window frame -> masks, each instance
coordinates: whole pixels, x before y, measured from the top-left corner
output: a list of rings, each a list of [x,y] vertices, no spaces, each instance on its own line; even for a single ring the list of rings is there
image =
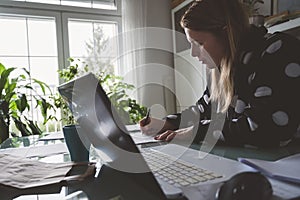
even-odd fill
[[[41,3],[29,2],[25,2],[6,0],[1,0],[0,5],[1,6],[6,7],[23,8],[30,9],[43,10],[50,11],[71,12],[78,13],[97,14],[113,16],[121,16],[121,12],[122,8],[121,0],[115,0],[116,4],[116,10],[111,10],[95,8],[77,7],[73,6],[61,5],[49,4]]]
[[[32,17],[43,18],[54,18],[56,26],[57,52],[57,57],[58,69],[66,68],[69,64],[68,60],[70,51],[69,48],[68,25],[68,19],[71,18],[86,20],[90,20],[111,22],[117,24],[118,38],[118,54],[122,53],[122,41],[119,36],[122,31],[121,4],[121,0],[116,0],[117,10],[108,10],[92,8],[83,8],[68,6],[64,6],[58,5],[37,3],[2,0],[0,3],[0,11],[1,15],[8,16]],[[118,60],[118,67],[116,74],[120,69],[122,61]],[[64,82],[61,78],[58,77],[58,85]]]
[[[63,27],[68,27],[68,19],[76,19],[89,20],[93,21],[93,20],[97,21],[114,22],[117,24],[117,28],[118,32],[117,34],[120,34],[122,30],[122,24],[121,26],[122,21],[120,17],[112,16],[102,16],[90,14],[84,14],[78,13],[80,14],[70,13],[62,13],[62,21]],[[65,51],[64,54],[68,59],[70,57],[69,52],[69,38],[68,29],[66,29],[63,34],[63,40],[65,48],[64,47]],[[119,48],[118,49],[119,56],[120,54],[122,49],[121,42],[119,39],[118,44]],[[65,60],[65,66],[69,65],[68,64],[68,62],[66,58]],[[120,61],[118,61],[118,66],[120,66]]]
[[[32,17],[36,16],[39,17],[51,17],[55,18],[56,26],[57,49],[58,57],[58,69],[66,68],[69,64],[68,60],[69,56],[69,46],[68,27],[68,19],[71,18],[91,20],[112,22],[117,23],[118,34],[120,34],[122,30],[121,5],[121,0],[115,0],[117,9],[115,10],[108,10],[92,8],[85,8],[59,5],[27,2],[12,1],[6,0],[2,0],[0,3],[0,13],[6,14],[8,16],[16,16],[16,15]],[[120,54],[122,50],[122,42],[119,36],[118,38],[119,48],[118,53]],[[63,83],[63,80],[59,79],[59,83]],[[121,66],[121,61],[119,61],[118,65]]]

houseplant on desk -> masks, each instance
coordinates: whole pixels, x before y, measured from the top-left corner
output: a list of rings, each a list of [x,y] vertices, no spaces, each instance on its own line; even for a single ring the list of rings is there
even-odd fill
[[[25,69],[10,68],[6,68],[3,64],[0,63],[0,143],[1,143],[12,135],[13,136],[18,136],[18,134],[10,132],[11,125],[14,125],[16,129],[20,132],[22,136],[36,135],[40,135],[42,131],[38,125],[37,122],[31,119],[23,113],[25,113],[33,109],[39,109],[43,118],[43,124],[50,120],[54,118],[54,116],[49,115],[49,110],[55,108],[52,104],[49,99],[46,99],[46,94],[52,94],[51,89],[44,83],[36,79],[32,78],[29,72]],[[17,71],[18,75],[13,73]],[[32,99],[27,98],[30,96]]]
[[[54,100],[55,107],[61,110],[63,127],[62,128],[62,129],[64,136],[70,155],[71,160],[75,162],[88,162],[89,160],[89,155],[90,143],[87,141],[83,140],[80,136],[80,127],[76,122],[76,121],[73,116],[69,107],[62,97],[57,93],[52,97]],[[68,68],[61,70],[58,71],[60,78],[61,78],[66,82],[72,80],[78,73],[78,65],[70,65]],[[74,60],[70,59],[71,63]]]
[[[116,109],[124,124],[128,125],[131,124],[135,124],[146,115],[147,109],[143,106],[137,103],[135,99],[130,98],[126,91],[134,89],[134,86],[124,82],[122,78],[104,70],[98,70],[95,74],[98,78],[103,88],[106,92],[112,104]],[[89,66],[79,60],[75,61],[74,59],[70,58],[70,65],[66,68],[59,71],[59,76],[66,82],[71,80],[77,77],[82,75],[87,72],[92,71]],[[66,129],[71,130],[72,128],[76,134],[76,128],[78,129],[81,127],[77,126],[73,116],[70,111],[68,106],[58,93],[54,98],[56,107],[61,109],[63,116],[62,120],[64,125],[63,130],[65,135]],[[86,147],[89,148],[88,142],[84,142]],[[79,67],[78,62],[83,64],[83,67]]]
[[[113,74],[109,72],[103,71],[98,71],[95,75],[97,76],[103,88],[107,94],[112,104],[116,109],[122,120],[124,124],[128,125],[138,123],[146,114],[147,108],[141,105],[134,99],[128,96],[127,92],[134,89],[133,85],[123,82],[122,77]],[[90,71],[89,66],[82,62],[84,66],[81,69],[74,59],[70,58],[70,65],[66,68],[58,72],[60,77],[66,82],[71,80],[84,74]],[[75,122],[73,117],[65,101],[61,98],[59,94],[56,94],[54,97],[56,107],[61,109],[63,114],[62,120],[64,124],[74,124]],[[77,62],[81,62],[79,59]]]

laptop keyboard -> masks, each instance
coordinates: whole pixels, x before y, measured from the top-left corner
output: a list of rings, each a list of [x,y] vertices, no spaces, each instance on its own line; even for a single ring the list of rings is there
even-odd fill
[[[219,175],[211,171],[204,169],[202,169],[197,166],[190,163],[185,162],[169,155],[156,151],[152,149],[142,149],[141,152],[146,161],[154,175],[158,178],[175,186],[187,186],[192,185],[211,180],[217,179],[222,177],[222,175]]]

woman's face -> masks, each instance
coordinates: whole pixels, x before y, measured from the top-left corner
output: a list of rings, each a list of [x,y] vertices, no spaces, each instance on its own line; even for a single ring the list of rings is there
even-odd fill
[[[187,39],[190,42],[191,46],[191,54],[193,57],[197,57],[199,61],[206,65],[208,68],[212,69],[217,67],[220,66],[221,61],[225,54],[224,42],[215,36],[211,33],[204,31],[194,31],[190,29],[185,28],[185,31]]]

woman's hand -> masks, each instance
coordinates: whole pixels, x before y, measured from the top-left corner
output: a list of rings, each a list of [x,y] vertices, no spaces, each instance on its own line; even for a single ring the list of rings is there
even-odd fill
[[[152,136],[156,135],[165,131],[165,121],[163,120],[158,119],[150,117],[151,118],[147,118],[149,119],[144,118],[139,122],[142,133],[146,135]]]
[[[185,140],[191,137],[192,137],[193,131],[193,126],[191,126],[186,128],[175,130],[177,131],[168,130],[163,133],[154,137],[156,138],[154,139],[166,141],[168,142],[175,138],[181,140]]]

